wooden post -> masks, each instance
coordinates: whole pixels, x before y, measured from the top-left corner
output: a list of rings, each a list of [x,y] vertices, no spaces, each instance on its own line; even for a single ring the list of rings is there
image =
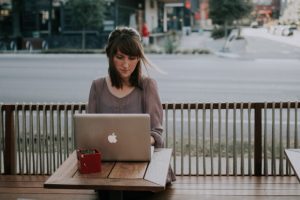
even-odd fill
[[[255,176],[261,176],[262,174],[262,117],[261,106],[260,108],[258,104],[255,108],[255,119],[254,126],[255,124],[254,142],[254,172]]]
[[[13,175],[11,174],[16,174],[16,144],[15,142],[16,140],[14,128],[14,117],[12,107],[7,107],[9,108],[5,110],[5,138],[4,157],[4,174],[8,174]]]

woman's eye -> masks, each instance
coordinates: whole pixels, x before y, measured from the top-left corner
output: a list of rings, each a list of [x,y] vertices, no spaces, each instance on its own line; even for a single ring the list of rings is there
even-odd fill
[[[124,56],[116,55],[117,60],[118,59],[122,59],[123,57]]]
[[[136,57],[129,57],[130,60],[134,60],[138,58]]]

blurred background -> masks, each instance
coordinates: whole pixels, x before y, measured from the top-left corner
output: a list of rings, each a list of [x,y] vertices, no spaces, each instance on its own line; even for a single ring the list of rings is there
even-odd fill
[[[298,101],[300,97],[299,65],[300,53],[300,0],[154,0],[0,0],[0,102],[86,102],[91,81],[97,77],[107,75],[107,62],[104,50],[109,33],[117,26],[129,26],[137,29],[141,34],[145,50],[150,59],[166,73],[147,72],[158,81],[162,102],[232,102]]]
[[[288,36],[292,35],[294,30],[299,28],[300,15],[299,11],[300,7],[298,0],[238,0],[228,1],[204,0],[88,0],[86,1],[74,0],[0,0],[0,51],[31,50],[41,50],[65,48],[72,49],[100,49],[104,47],[108,34],[117,26],[121,25],[134,27],[142,33],[142,28],[145,22],[150,33],[149,38],[153,53],[158,47],[154,45],[162,46],[162,51],[174,51],[167,46],[165,41],[171,32],[179,38],[183,34],[187,35],[193,32],[211,31],[214,38],[220,38],[224,36],[228,36],[232,30],[237,29],[242,26],[249,26],[253,28],[265,27],[273,33]]]

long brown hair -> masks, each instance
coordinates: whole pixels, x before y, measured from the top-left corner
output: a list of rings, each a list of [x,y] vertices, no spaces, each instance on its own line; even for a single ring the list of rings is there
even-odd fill
[[[108,43],[106,47],[106,54],[109,60],[109,66],[108,70],[111,81],[113,86],[117,88],[123,88],[123,83],[121,78],[114,65],[113,58],[116,54],[118,50],[123,53],[129,56],[133,56],[138,58],[139,60],[137,64],[135,69],[131,75],[129,81],[131,85],[142,89],[141,78],[142,80],[142,76],[141,61],[145,65],[151,65],[144,53],[144,50],[141,41],[141,37],[139,33],[135,29],[127,27],[118,27],[113,31],[111,32],[108,39]]]

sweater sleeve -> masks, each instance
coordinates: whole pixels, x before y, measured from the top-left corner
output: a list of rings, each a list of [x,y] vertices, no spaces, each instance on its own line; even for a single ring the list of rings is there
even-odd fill
[[[158,93],[157,84],[155,80],[148,78],[150,79],[147,78],[145,89],[145,97],[144,95],[145,101],[145,112],[149,114],[150,115],[151,127],[151,135],[154,138],[155,142],[154,146],[157,148],[160,148],[164,146],[164,143],[162,135],[163,129],[162,123],[163,121],[163,109],[160,98]]]

